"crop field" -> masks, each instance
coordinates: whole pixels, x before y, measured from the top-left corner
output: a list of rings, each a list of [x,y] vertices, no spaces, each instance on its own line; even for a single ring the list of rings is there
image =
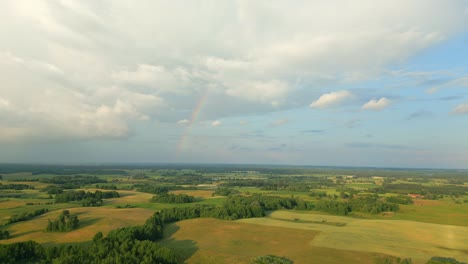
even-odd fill
[[[321,233],[315,230],[293,229],[287,227],[252,224],[244,221],[228,221],[208,218],[202,219],[185,220],[170,225],[165,228],[165,237],[160,243],[173,249],[182,256],[180,263],[221,264],[250,263],[251,259],[256,256],[269,254],[288,257],[298,264],[321,263],[364,263],[372,263],[386,255],[382,254],[345,250],[319,246],[312,243]]]
[[[313,230],[321,233],[308,243],[314,246],[354,251],[377,252],[400,257],[411,257],[415,263],[424,263],[432,256],[452,256],[461,261],[468,261],[468,227],[425,223],[400,220],[381,220],[359,219],[337,216],[293,212],[289,211],[275,211],[268,217],[237,220],[238,222],[303,230]],[[327,224],[328,223],[341,223],[341,225]]]
[[[150,210],[135,208],[112,209],[101,207],[82,207],[69,209],[70,213],[77,214],[80,220],[80,228],[67,233],[55,232],[44,232],[49,219],[54,219],[59,215],[60,211],[54,211],[43,215],[28,221],[20,222],[11,225],[8,230],[11,234],[11,238],[8,241],[0,239],[0,243],[11,243],[21,241],[33,240],[39,243],[53,244],[64,243],[71,243],[87,241],[91,240],[96,233],[100,231],[106,234],[110,231],[121,227],[137,225],[143,224],[154,212]]]

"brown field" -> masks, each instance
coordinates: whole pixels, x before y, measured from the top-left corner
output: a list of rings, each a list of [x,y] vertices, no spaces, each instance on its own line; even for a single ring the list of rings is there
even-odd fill
[[[196,197],[197,198],[211,198],[214,191],[208,190],[174,190],[176,191],[172,191],[169,193],[178,194],[184,194]]]
[[[20,222],[13,224],[6,229],[10,232],[12,238],[5,240],[1,240],[0,243],[11,243],[20,241],[33,240],[39,243],[53,244],[60,243],[68,243],[88,241],[92,239],[95,234],[100,231],[106,234],[110,231],[122,227],[142,224],[155,212],[151,210],[137,208],[121,209],[116,209],[93,207],[81,207],[79,208],[73,208],[69,209],[70,213],[77,214],[80,221],[80,228],[73,231],[64,233],[58,232],[43,232],[47,224],[49,219],[53,220],[60,214],[62,210],[57,210],[28,221]]]
[[[239,222],[214,219],[191,219],[172,224],[165,228],[165,237],[162,244],[171,248],[184,257],[179,263],[201,263],[205,264],[242,263],[250,263],[251,259],[257,256],[271,254],[291,258],[296,264],[331,263],[357,263],[361,264],[374,263],[376,259],[383,258],[384,254],[378,254],[336,249],[314,246],[312,242],[320,233],[319,231],[294,229],[271,226],[265,226]]]

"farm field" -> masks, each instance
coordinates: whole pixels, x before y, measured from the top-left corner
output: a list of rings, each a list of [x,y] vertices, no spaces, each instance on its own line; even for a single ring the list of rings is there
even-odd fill
[[[404,258],[410,256],[417,263],[423,263],[432,256],[439,255],[443,256],[450,255],[459,260],[468,261],[468,251],[466,247],[468,243],[468,227],[425,223],[402,220],[380,220],[356,219],[345,217],[284,211],[275,211],[268,217],[237,220],[238,222],[303,230],[312,230],[320,232],[310,243],[314,246],[355,251],[372,252],[377,252]],[[343,225],[334,225],[329,223],[342,223]]]
[[[91,245],[99,247],[98,241],[114,234],[114,238],[121,236],[135,244],[140,239],[162,246],[177,258],[177,263],[224,263],[228,264],[241,263],[251,264],[254,258],[267,255],[285,257],[295,263],[315,263],[424,264],[434,256],[451,258],[468,263],[468,172],[436,171],[429,176],[423,171],[408,171],[409,178],[403,171],[364,169],[276,168],[246,168],[244,172],[238,167],[196,168],[161,167],[136,169],[101,169],[94,167],[74,168],[70,175],[66,167],[50,170],[39,167],[40,174],[26,172],[20,165],[17,172],[0,174],[0,245],[5,247],[34,241],[44,246],[44,250],[58,248],[62,245],[73,245],[77,250]],[[64,218],[65,209],[80,222],[73,229],[65,230],[66,223],[57,224],[56,230],[50,230],[51,223]],[[157,228],[152,237],[143,235],[153,224]]]
[[[7,240],[0,240],[0,243],[11,243],[21,241],[33,240],[39,243],[50,244],[73,243],[90,241],[97,232],[102,232],[106,234],[110,231],[118,228],[143,224],[154,212],[150,210],[137,208],[131,208],[113,209],[101,207],[102,208],[86,208],[81,207],[68,209],[73,214],[79,215],[80,223],[80,228],[66,233],[54,232],[44,232],[47,225],[48,219],[54,219],[59,215],[60,211],[54,211],[43,215],[31,220],[12,224],[9,230],[11,234],[11,238]]]
[[[317,263],[369,263],[373,263],[385,255],[381,254],[336,249],[314,245],[313,241],[319,236],[321,232],[314,230],[292,229],[285,227],[252,224],[244,221],[229,221],[214,219],[191,219],[169,225],[165,230],[166,234],[161,243],[166,246],[172,248],[182,256],[182,263],[230,264],[239,263],[249,263],[255,256],[272,254],[287,257],[298,264]]]

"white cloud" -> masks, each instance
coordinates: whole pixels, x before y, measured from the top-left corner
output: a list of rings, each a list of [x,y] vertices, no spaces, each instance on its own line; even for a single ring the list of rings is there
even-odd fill
[[[202,95],[208,93],[211,101],[209,120],[221,119],[226,116],[245,116],[307,105],[324,82],[329,87],[376,77],[389,65],[401,62],[420,51],[450,37],[466,28],[466,5],[455,1],[384,1],[364,0],[358,5],[343,3],[341,9],[336,10],[336,3],[309,1],[280,2],[258,1],[215,1],[210,4],[151,1],[128,2],[64,1],[0,1],[0,77],[2,102],[8,102],[9,115],[0,109],[2,124],[9,133],[9,138],[23,138],[40,136],[57,138],[48,131],[54,131],[64,137],[81,138],[104,137],[122,137],[130,135],[132,120],[162,120],[173,124],[187,116]],[[350,95],[330,93],[319,98],[311,107],[324,108],[346,102]],[[296,84],[301,79],[301,88]],[[219,10],[231,10],[226,13]]]
[[[233,84],[232,87],[226,90],[226,94],[236,97],[242,98],[249,101],[259,102],[266,103],[270,103],[274,106],[279,105],[286,97],[290,89],[287,83],[281,81],[275,80],[264,82],[254,81],[256,82],[241,82],[237,84]]]
[[[351,92],[344,90],[340,91],[323,94],[317,100],[311,103],[310,106],[312,108],[321,108],[319,109],[326,108],[336,106],[337,106],[343,103],[348,99],[350,99],[354,96]]]
[[[364,110],[371,110],[378,111],[382,110],[387,107],[391,104],[391,101],[385,97],[383,97],[378,100],[374,99],[372,99],[363,105],[362,108]]]
[[[211,124],[211,126],[216,127],[221,125],[222,124],[221,121],[217,120],[213,121]]]
[[[468,114],[468,103],[463,103],[459,105],[454,108],[452,112],[454,114]]]
[[[1,97],[0,98],[0,109],[8,109],[10,106],[10,102],[7,100]]]
[[[191,122],[187,119],[184,119],[177,121],[177,124],[182,125],[186,125],[190,123]]]

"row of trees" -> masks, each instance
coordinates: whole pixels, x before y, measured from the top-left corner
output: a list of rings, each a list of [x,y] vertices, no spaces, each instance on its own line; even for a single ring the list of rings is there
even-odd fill
[[[99,206],[103,204],[103,199],[112,198],[116,198],[120,197],[119,193],[115,191],[104,192],[100,191],[95,191],[94,193],[90,192],[86,192],[82,190],[77,191],[70,191],[64,192],[55,196],[55,203],[66,203],[72,201],[82,201],[82,206]]]
[[[240,193],[239,191],[231,188],[222,187],[218,187],[213,194],[213,196],[217,195],[220,196],[224,196],[235,195]]]
[[[6,189],[21,190],[30,189],[34,189],[34,186],[23,184],[1,184],[0,182],[0,189]]]
[[[11,216],[11,218],[7,220],[6,225],[22,221],[26,221],[31,219],[37,216],[47,213],[49,210],[46,208],[41,208],[43,209],[38,209],[32,212],[24,212],[18,215],[15,215]]]
[[[72,184],[78,186],[78,188],[82,185],[92,184],[99,183],[106,183],[107,181],[96,176],[78,175],[74,175],[76,176],[57,176],[50,178],[48,178],[42,177],[38,180],[43,183],[58,184]]]
[[[196,206],[184,208],[173,208],[161,210],[160,214],[164,222],[173,222],[185,219],[204,217],[210,217],[222,219],[232,220],[244,218],[261,217],[265,216],[266,211],[280,209],[308,209],[309,205],[302,200],[295,198],[287,198],[259,195],[254,195],[252,196],[229,196],[221,207],[217,207],[205,205],[201,206]]]
[[[78,228],[79,226],[79,221],[77,215],[71,215],[69,211],[68,210],[64,210],[54,221],[48,220],[48,224],[46,228],[46,231],[51,232],[66,232],[74,230]]]
[[[135,184],[134,187],[135,187],[137,191],[142,192],[154,194],[168,193],[168,191],[176,187],[174,186],[163,186],[157,185],[139,184]]]
[[[380,201],[377,197],[373,196],[365,196],[363,197],[359,197],[347,200],[348,201],[340,201],[328,199],[322,199],[317,202],[316,207],[317,210],[323,211],[334,214],[341,215],[347,215],[351,212],[355,211],[360,212],[375,214],[389,211],[394,212],[399,210],[399,205],[394,203],[388,203]]]

